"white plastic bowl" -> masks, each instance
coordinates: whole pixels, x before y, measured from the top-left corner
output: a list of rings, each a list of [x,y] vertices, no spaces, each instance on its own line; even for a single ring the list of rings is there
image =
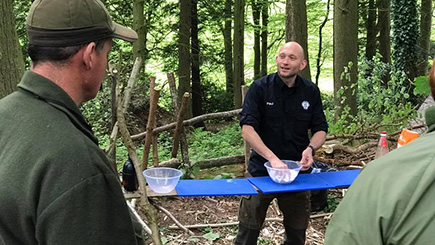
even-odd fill
[[[156,167],[157,168],[152,168],[144,170],[143,174],[149,186],[154,192],[159,193],[168,193],[172,191],[177,185],[180,178],[183,174],[180,170],[172,168]]]
[[[288,168],[289,169],[280,169],[272,168],[269,161],[263,164],[266,168],[270,177],[275,183],[284,184],[288,184],[294,181],[294,180],[297,176],[302,166],[300,163],[294,161],[288,160],[282,160],[282,162],[286,164]]]

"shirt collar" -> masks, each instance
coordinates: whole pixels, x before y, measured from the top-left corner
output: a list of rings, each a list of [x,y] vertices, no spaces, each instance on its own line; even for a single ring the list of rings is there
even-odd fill
[[[276,72],[275,75],[276,83],[279,87],[279,89],[289,88],[284,82],[283,82],[281,78],[278,74],[278,72]],[[300,81],[301,79],[299,75],[296,75],[295,82],[294,86],[290,88],[296,88],[300,86],[301,81]]]

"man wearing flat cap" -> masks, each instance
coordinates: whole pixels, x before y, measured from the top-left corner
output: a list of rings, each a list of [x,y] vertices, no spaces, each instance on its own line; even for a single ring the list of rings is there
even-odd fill
[[[144,244],[140,225],[131,215],[119,184],[117,174],[98,145],[98,141],[79,110],[79,105],[95,97],[101,85],[107,65],[107,55],[112,45],[112,38],[118,38],[130,42],[136,41],[137,36],[135,32],[112,21],[104,5],[98,0],[35,0],[32,5],[27,20],[27,31],[29,39],[29,52],[32,62],[31,69],[24,74],[17,91],[2,99],[0,105],[0,244]]]

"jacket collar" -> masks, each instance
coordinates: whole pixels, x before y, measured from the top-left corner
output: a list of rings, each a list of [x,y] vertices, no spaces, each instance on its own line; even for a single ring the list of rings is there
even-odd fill
[[[434,106],[426,109],[425,114],[425,118],[426,124],[428,128],[428,132],[432,132],[435,131],[435,106]]]
[[[26,92],[31,94],[38,99],[42,100],[59,110],[65,113],[74,125],[87,136],[98,145],[98,140],[93,134],[92,129],[86,121],[80,111],[78,107],[74,102],[70,96],[60,87],[48,79],[42,76],[31,71],[26,71],[22,78],[20,83],[18,85],[20,91]]]

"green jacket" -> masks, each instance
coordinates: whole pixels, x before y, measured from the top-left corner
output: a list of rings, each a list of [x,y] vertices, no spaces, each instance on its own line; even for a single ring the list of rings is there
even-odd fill
[[[435,244],[435,106],[426,110],[426,122],[429,128],[429,132],[414,141],[398,149],[394,150],[381,158],[369,163],[351,186],[335,212],[327,228],[325,239],[325,245],[376,245],[381,244],[396,245],[422,245]]]
[[[132,220],[115,172],[104,153],[98,146],[97,140],[72,99],[57,85],[37,74],[28,70],[23,77],[18,90],[0,101],[0,244],[143,244],[141,229],[136,220]]]

